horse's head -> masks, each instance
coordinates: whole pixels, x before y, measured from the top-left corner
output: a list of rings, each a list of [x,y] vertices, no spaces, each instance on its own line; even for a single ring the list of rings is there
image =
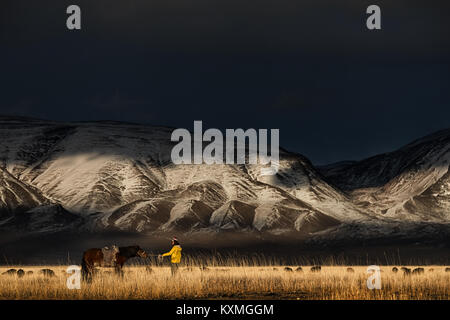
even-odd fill
[[[136,245],[137,249],[136,255],[142,258],[146,258],[147,257],[147,253],[142,249],[138,246],[137,247]]]
[[[147,253],[137,245],[132,245],[134,246],[122,247],[121,248],[120,246],[118,255],[126,258],[127,259],[135,257],[140,257],[145,258],[147,257]]]

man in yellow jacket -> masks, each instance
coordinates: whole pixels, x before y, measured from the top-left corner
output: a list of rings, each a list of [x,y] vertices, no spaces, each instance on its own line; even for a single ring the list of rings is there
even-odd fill
[[[171,273],[173,277],[176,273],[177,273],[181,259],[181,253],[182,249],[176,237],[173,237],[172,242],[172,249],[168,252],[161,255],[159,256],[162,257],[167,256],[171,256]]]

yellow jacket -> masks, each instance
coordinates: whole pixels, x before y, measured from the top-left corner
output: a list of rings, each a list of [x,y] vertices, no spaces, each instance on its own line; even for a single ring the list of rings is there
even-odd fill
[[[171,256],[171,263],[180,263],[181,259],[181,253],[182,249],[180,245],[174,245],[170,251],[170,252],[165,253],[161,256]]]

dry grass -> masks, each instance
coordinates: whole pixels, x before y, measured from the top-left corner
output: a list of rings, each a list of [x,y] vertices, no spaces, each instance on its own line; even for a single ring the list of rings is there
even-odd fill
[[[33,267],[20,267],[27,271],[35,271],[32,275],[21,277],[5,275],[0,276],[0,299],[228,299],[388,299],[449,299],[450,283],[450,273],[442,266],[427,266],[423,275],[404,276],[402,272],[394,273],[391,266],[381,267],[382,290],[369,290],[366,286],[367,275],[366,271],[367,267],[352,267],[355,272],[349,273],[346,266],[323,266],[320,273],[312,273],[309,266],[303,266],[303,272],[292,271],[288,272],[284,270],[284,266],[275,267],[212,267],[204,272],[197,267],[190,269],[181,267],[178,275],[172,278],[168,267],[152,267],[153,272],[148,272],[144,266],[132,266],[125,268],[125,275],[122,279],[102,269],[91,284],[83,284],[81,290],[69,290],[66,286],[67,276],[65,266],[37,266]],[[56,276],[51,279],[37,273],[41,268],[49,268],[55,271]],[[12,268],[20,269],[19,267],[0,268],[0,273]]]

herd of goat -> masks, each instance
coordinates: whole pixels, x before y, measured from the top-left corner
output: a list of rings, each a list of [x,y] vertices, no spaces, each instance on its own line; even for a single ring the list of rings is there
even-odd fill
[[[393,266],[392,272],[396,273],[403,270],[404,275],[422,274],[426,271],[424,268],[420,267],[413,269],[405,267],[398,268]],[[35,272],[31,271],[26,272],[22,269],[9,269],[1,274],[4,275],[16,276],[20,278],[26,275],[31,275]],[[37,273],[46,277],[55,277],[55,272],[50,269],[41,269]],[[310,272],[321,272],[322,267],[318,265],[310,267]],[[290,267],[285,267],[283,271],[290,272],[294,272],[294,269]],[[354,268],[349,267],[345,270],[350,273],[355,273]],[[295,269],[296,272],[303,272],[303,268],[300,266]],[[202,271],[209,271],[210,269],[204,266],[199,268]],[[446,267],[444,272],[450,272],[450,267]],[[152,268],[146,267],[147,272],[152,272]],[[431,267],[427,272],[432,272],[435,270]],[[186,270],[190,271],[193,269],[189,266]],[[273,267],[274,272],[279,268]],[[62,271],[65,272],[65,270]]]
[[[392,271],[392,272],[396,273],[400,270],[404,272],[404,275],[418,274],[422,274],[426,271],[425,270],[424,268],[420,267],[413,269],[404,267],[398,268],[393,266]],[[321,266],[314,266],[310,268],[311,273],[312,272],[320,272],[321,270]],[[295,271],[290,267],[285,267],[284,270],[288,272],[292,272]],[[350,267],[349,266],[346,270],[350,273],[354,273],[354,269]],[[303,272],[303,268],[302,267],[298,267],[294,270],[299,272]],[[450,268],[448,266],[446,269],[445,267],[445,272],[450,272]],[[435,270],[431,268],[427,271],[432,272]],[[272,269],[277,270],[277,267]]]
[[[14,275],[20,278],[25,276],[26,275],[33,275],[34,272],[32,271],[28,271],[26,272],[22,269],[17,270],[15,269],[10,269],[2,273],[2,275]],[[53,270],[49,269],[40,269],[38,273],[47,277],[53,277],[55,276],[55,272]]]

